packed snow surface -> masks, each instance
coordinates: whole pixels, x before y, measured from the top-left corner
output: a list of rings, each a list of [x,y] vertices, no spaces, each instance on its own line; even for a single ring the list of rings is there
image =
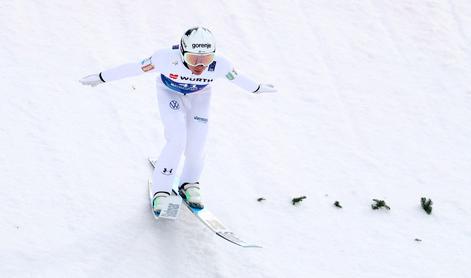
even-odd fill
[[[141,1],[47,1],[5,0],[0,2],[0,78],[2,90],[0,96],[0,277],[258,277],[471,277],[471,2],[466,0],[290,1]],[[199,24],[211,28],[217,39],[217,51],[231,60],[237,68],[259,82],[276,84],[278,94],[250,95],[224,79],[214,82],[206,165],[201,181],[206,206],[244,239],[262,245],[263,249],[244,249],[231,244],[213,234],[185,209],[177,221],[155,221],[150,212],[146,183],[152,172],[146,157],[158,155],[165,142],[155,94],[155,74],[148,74],[91,88],[80,85],[79,78],[118,65],[142,60],[157,50],[177,43],[184,30]],[[421,196],[434,200],[432,215],[427,215],[419,205]],[[372,199],[385,200],[392,210],[371,210]],[[294,207],[291,199],[308,196]],[[343,208],[333,206],[338,200]]]

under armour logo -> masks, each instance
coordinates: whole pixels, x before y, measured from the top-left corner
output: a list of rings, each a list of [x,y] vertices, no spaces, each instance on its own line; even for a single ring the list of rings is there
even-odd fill
[[[173,169],[170,169],[164,168],[162,172],[162,174],[167,175],[172,175],[173,173]]]
[[[170,108],[174,110],[179,110],[180,107],[179,104],[176,100],[172,100],[169,104]]]

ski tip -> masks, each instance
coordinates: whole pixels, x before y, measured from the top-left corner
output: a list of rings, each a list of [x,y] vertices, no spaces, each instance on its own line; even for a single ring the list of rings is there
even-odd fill
[[[263,248],[262,246],[251,244],[247,244],[245,245],[240,245],[241,247],[248,248]]]
[[[247,243],[246,241],[242,240],[235,235],[234,233],[229,231],[224,231],[226,232],[217,232],[216,234],[228,241],[234,244],[244,248],[261,248],[263,247],[255,244]]]

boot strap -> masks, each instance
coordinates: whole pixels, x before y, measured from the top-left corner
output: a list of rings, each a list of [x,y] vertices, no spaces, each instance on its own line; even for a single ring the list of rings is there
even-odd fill
[[[170,193],[166,191],[156,191],[158,192],[154,193],[153,198],[155,198],[157,194],[162,193],[167,195],[170,196]]]
[[[185,191],[191,188],[201,189],[200,188],[200,187],[196,185],[200,184],[197,182],[195,183],[185,183],[180,186],[180,188],[184,190]]]

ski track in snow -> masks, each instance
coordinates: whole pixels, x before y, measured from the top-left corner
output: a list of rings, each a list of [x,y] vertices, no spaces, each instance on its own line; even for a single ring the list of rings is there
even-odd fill
[[[159,1],[44,2],[19,0],[0,2],[1,78],[0,161],[0,277],[263,277],[468,277],[471,252],[470,195],[471,173],[471,88],[468,81],[471,74],[471,4],[465,0],[297,1],[186,1],[164,3]],[[152,173],[146,157],[157,156],[164,143],[152,74],[89,88],[77,83],[81,77],[124,63],[142,60],[158,49],[175,45],[185,29],[200,24],[211,28],[218,40],[218,50],[234,62],[237,69],[262,82],[273,83],[279,90],[278,94],[250,95],[224,80],[214,82],[206,167],[201,182],[206,205],[228,226],[243,238],[265,247],[261,249],[241,249],[215,236],[185,209],[177,221],[154,221],[148,205],[147,180]],[[420,196],[433,199],[433,213],[427,216],[420,207]],[[393,209],[372,211],[372,198],[384,199]],[[306,195],[307,199],[292,207],[291,198]],[[344,209],[332,206],[337,199]]]

